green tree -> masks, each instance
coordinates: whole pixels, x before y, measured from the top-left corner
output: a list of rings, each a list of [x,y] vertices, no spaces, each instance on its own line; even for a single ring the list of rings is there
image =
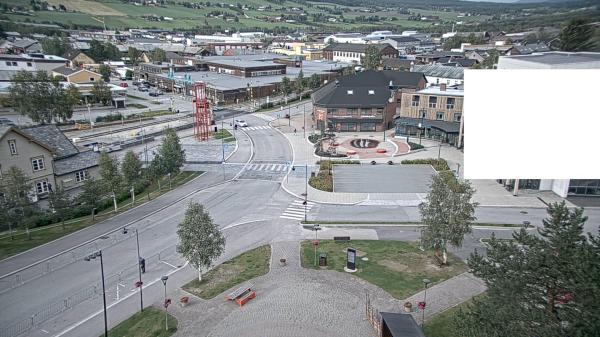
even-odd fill
[[[153,162],[156,161],[158,166],[157,172],[164,174],[177,174],[185,161],[185,152],[181,146],[180,140],[174,129],[167,128],[164,133],[164,137],[159,148],[156,156]]]
[[[576,18],[569,21],[561,30],[559,37],[558,46],[560,50],[572,52],[587,51],[591,50],[594,46],[592,39],[594,32],[593,27],[586,19]]]
[[[209,268],[215,259],[223,254],[225,246],[225,239],[221,232],[208,213],[201,204],[197,203],[191,202],[187,209],[183,220],[178,226],[177,232],[179,239],[177,246],[177,252],[183,255],[186,260],[195,268],[198,269],[199,280],[202,281],[202,269]]]
[[[110,80],[111,70],[109,66],[105,65],[100,65],[99,70],[99,74],[103,75],[102,76],[103,81],[107,83],[111,81]]]
[[[310,88],[314,89],[318,89],[321,85],[321,80],[319,75],[315,74],[314,74],[310,76],[309,80],[309,84]]]
[[[45,54],[61,56],[61,57],[65,56],[68,52],[72,50],[71,44],[69,43],[68,39],[59,37],[55,37],[53,38],[45,38],[41,39],[40,43],[43,50]]]
[[[59,82],[58,78],[52,78],[44,71],[32,72],[24,71],[20,71],[11,78],[12,85],[9,88],[9,98],[11,103],[20,114],[28,116],[34,121],[40,123],[50,123],[58,119],[67,120],[72,117],[73,107],[79,102],[80,98],[79,92],[71,87],[64,88]]]
[[[141,56],[141,52],[137,49],[133,47],[129,47],[128,50],[128,57],[131,64],[136,65],[138,64],[138,61]]]
[[[475,219],[474,213],[478,204],[470,201],[475,191],[468,181],[461,182],[456,180],[452,172],[448,171],[443,171],[433,176],[431,186],[425,202],[419,204],[419,209],[424,226],[422,234],[422,243],[424,247],[434,249],[438,257],[441,251],[443,264],[447,263],[447,249],[448,245],[452,245],[456,247],[461,247],[464,235],[471,232],[471,224]]]
[[[121,53],[116,46],[108,42],[103,42],[96,40],[91,40],[90,45],[89,56],[97,62],[105,61],[110,60],[121,60]]]
[[[132,79],[134,75],[134,72],[128,69],[127,71],[126,69],[125,75],[126,79]]]
[[[134,152],[130,150],[125,155],[121,164],[121,171],[123,175],[124,180],[127,185],[132,185],[139,181],[142,167],[142,164],[138,157]]]
[[[292,91],[292,85],[290,79],[286,76],[285,75],[282,79],[281,85],[280,90],[281,88],[281,93],[285,95],[287,97]]]
[[[296,92],[300,98],[304,90],[305,86],[305,82],[304,75],[302,70],[300,70],[295,82],[295,86]]]
[[[369,45],[365,50],[365,55],[362,59],[361,62],[364,68],[374,70],[380,65],[381,61],[381,55],[378,48],[374,45]]]
[[[120,191],[122,184],[122,177],[119,171],[119,164],[118,160],[114,157],[110,157],[106,152],[101,152],[98,162],[100,174],[105,190],[116,194]]]
[[[78,199],[82,204],[83,209],[91,213],[94,209],[98,209],[100,205],[104,198],[105,194],[102,183],[92,178],[85,181],[82,187],[82,191],[78,198]]]
[[[3,183],[0,187],[0,190],[4,196],[3,205],[6,209],[3,215],[9,218],[9,230],[12,234],[12,229],[16,227],[24,227],[27,233],[28,239],[31,239],[29,230],[31,223],[31,219],[35,217],[39,212],[37,206],[31,202],[29,195],[32,191],[32,186],[27,175],[19,168],[15,166],[11,166],[3,175]]]
[[[466,311],[459,314],[454,323],[460,337],[475,337],[526,336],[539,337],[580,336],[595,336],[600,330],[600,322],[597,318],[600,314],[600,267],[598,263],[600,256],[600,236],[583,235],[583,227],[587,217],[583,216],[583,209],[569,210],[563,202],[551,204],[547,210],[549,217],[543,221],[543,228],[538,229],[537,233],[531,233],[523,229],[513,234],[513,240],[508,241],[491,238],[485,257],[476,252],[471,255],[468,263],[474,274],[484,280],[488,288],[486,295],[474,302]]]
[[[65,226],[65,220],[70,218],[72,211],[72,201],[68,194],[60,187],[56,187],[50,192],[48,200],[51,209],[58,220],[61,221],[62,227],[64,230]]]
[[[152,60],[156,62],[163,62],[167,61],[166,54],[164,50],[159,48],[156,48],[152,53]]]
[[[494,69],[497,63],[499,58],[499,54],[498,50],[494,49],[493,49],[488,52],[488,57],[484,59],[482,63],[482,67],[488,69]]]
[[[110,89],[107,84],[103,81],[99,81],[94,83],[92,88],[90,92],[94,98],[97,102],[101,102],[104,105],[108,105],[112,98],[112,94]]]

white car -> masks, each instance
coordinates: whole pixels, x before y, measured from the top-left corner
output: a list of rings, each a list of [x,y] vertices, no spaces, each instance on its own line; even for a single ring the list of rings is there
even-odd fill
[[[235,125],[237,125],[239,127],[248,127],[247,121],[246,123],[244,120],[240,119],[236,119],[235,121]]]

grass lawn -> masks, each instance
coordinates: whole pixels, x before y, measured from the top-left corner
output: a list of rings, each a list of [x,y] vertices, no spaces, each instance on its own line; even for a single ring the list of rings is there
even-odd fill
[[[178,321],[172,316],[168,314],[168,330],[165,329],[165,311],[150,307],[149,308],[145,308],[143,312],[138,312],[110,330],[107,334],[111,337],[165,337],[173,335],[177,330]]]
[[[223,139],[224,142],[233,142],[235,141],[235,137],[227,130],[226,129],[222,129],[215,133],[213,133],[214,138],[217,139]]]
[[[269,270],[269,262],[271,255],[271,249],[269,245],[265,245],[244,253],[216,267],[204,275],[201,282],[196,279],[183,286],[183,289],[203,299],[210,299],[232,287],[259,276],[266,274]]]
[[[149,99],[133,95],[128,94],[127,97],[134,99],[141,100],[145,100],[145,101]],[[130,105],[129,103],[128,105]]]
[[[459,305],[442,312],[436,315],[427,321],[424,326],[424,332],[427,337],[453,337],[459,335],[456,330],[452,323],[454,317],[461,309],[466,310],[469,305],[473,300],[471,299]],[[479,297],[483,295],[479,295],[475,297]]]
[[[95,221],[92,223],[91,216],[87,216],[67,221],[65,221],[65,229],[59,224],[41,227],[30,230],[31,239],[28,239],[24,230],[13,231],[13,240],[8,233],[4,232],[0,238],[0,260],[51,241],[84,228],[93,224],[110,218],[115,215],[113,207],[100,211],[95,217]],[[145,191],[136,196],[136,201],[135,205],[131,205],[131,199],[127,199],[118,204],[118,211],[121,213],[148,201],[148,193]],[[175,188],[188,182],[201,174],[201,172],[184,171],[172,179],[172,188]],[[168,186],[168,177],[161,180],[162,190],[158,191],[158,186],[155,184],[149,186],[150,198],[153,199],[169,191]]]
[[[153,111],[145,111],[140,114],[144,117],[153,117],[167,115],[172,115],[176,114],[176,112],[172,112],[168,110],[157,110]]]
[[[335,242],[331,240],[321,240],[316,253],[326,253],[328,266],[323,268],[336,270],[342,272],[345,265],[347,247],[357,248],[357,271],[355,275],[385,290],[397,299],[404,299],[422,290],[422,278],[429,278],[434,284],[446,280],[467,270],[467,266],[453,255],[449,254],[448,259],[448,265],[440,268],[433,261],[433,251],[422,252],[414,242],[371,240],[355,240],[348,242]],[[302,246],[302,267],[317,269],[314,265],[314,249],[311,241],[303,241]],[[363,257],[369,258],[364,262]]]

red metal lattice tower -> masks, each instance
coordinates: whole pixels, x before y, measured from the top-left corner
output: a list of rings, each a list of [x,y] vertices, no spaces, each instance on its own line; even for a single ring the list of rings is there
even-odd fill
[[[195,94],[194,112],[195,124],[195,134],[197,139],[203,141],[208,140],[210,127],[210,116],[209,105],[208,101],[206,97],[206,88],[204,82],[197,82],[193,85],[193,89]]]

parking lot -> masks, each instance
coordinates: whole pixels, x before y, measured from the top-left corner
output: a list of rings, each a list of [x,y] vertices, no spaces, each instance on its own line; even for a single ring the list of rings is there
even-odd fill
[[[362,165],[334,165],[333,170],[334,192],[367,193],[428,193],[429,187],[431,176],[436,173],[430,165],[384,165],[386,164],[372,165],[364,164]]]

